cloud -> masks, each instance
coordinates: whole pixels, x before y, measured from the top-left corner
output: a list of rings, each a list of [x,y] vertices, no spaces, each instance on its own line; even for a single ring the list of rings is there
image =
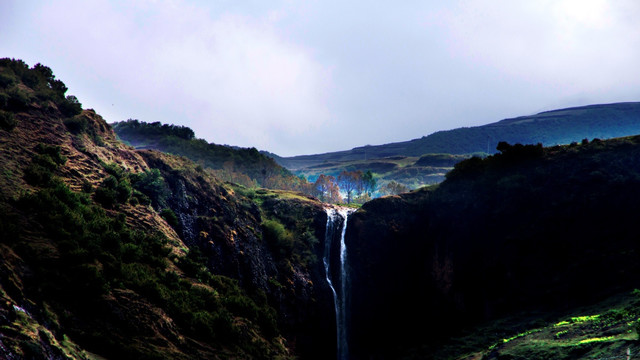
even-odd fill
[[[110,121],[132,118],[188,125],[208,141],[254,147],[286,155],[342,150],[361,145],[408,140],[440,130],[477,125],[553,108],[617,101],[637,101],[640,96],[640,77],[636,76],[640,55],[640,4],[635,0],[562,0],[512,1],[456,0],[449,2],[411,0],[390,5],[360,1],[295,2],[288,0],[261,1],[149,0],[129,1],[118,0],[8,0],[0,3],[0,52],[32,63],[41,62],[51,67],[85,106],[93,107]]]
[[[32,22],[37,25],[30,29],[41,41],[37,45],[44,58],[56,58],[67,67],[62,72],[70,72],[71,83],[85,83],[92,78],[92,87],[82,88],[82,94],[97,94],[87,98],[110,122],[138,116],[141,120],[184,124],[192,127],[199,136],[214,142],[286,151],[273,142],[272,132],[283,133],[290,138],[314,131],[331,119],[326,101],[333,82],[331,70],[314,60],[312,50],[288,41],[279,33],[278,24],[287,14],[270,12],[258,17],[223,12],[215,13],[208,7],[197,6],[184,1],[156,1],[122,2],[101,0],[89,2],[66,0],[45,3],[34,12]],[[48,64],[58,74],[55,64]]]
[[[630,69],[631,63],[640,59],[640,30],[634,17],[629,15],[630,10],[638,15],[639,6],[630,1],[609,2],[601,0],[574,0],[523,2],[503,1],[492,2],[489,6],[486,1],[469,0],[458,2],[456,7],[439,14],[445,19],[441,21],[446,31],[448,48],[454,57],[464,58],[482,68],[489,68],[540,87],[545,86],[559,90],[566,95],[582,92],[607,91],[620,86],[620,82],[628,79],[628,74],[620,69]]]

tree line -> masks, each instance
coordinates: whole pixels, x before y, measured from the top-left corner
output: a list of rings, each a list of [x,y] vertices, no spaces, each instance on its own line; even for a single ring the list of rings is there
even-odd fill
[[[336,203],[347,202],[345,203],[362,202],[370,200],[372,195],[377,189],[377,181],[371,171],[362,172],[360,169],[356,171],[343,171],[336,177],[334,176],[321,174],[314,183],[310,183],[307,189],[308,194],[317,197],[324,202]],[[343,199],[342,194],[346,195],[346,199]]]

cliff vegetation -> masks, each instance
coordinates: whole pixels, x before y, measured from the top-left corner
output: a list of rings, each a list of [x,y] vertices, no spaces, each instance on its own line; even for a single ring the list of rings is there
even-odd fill
[[[254,189],[221,180],[220,173],[180,156],[149,150],[137,150],[119,141],[110,126],[94,110],[83,110],[75,97],[65,96],[66,88],[45,65],[28,66],[20,60],[4,59],[0,61],[0,167],[0,239],[0,357],[11,359],[99,359],[106,358],[139,359],[236,359],[284,359],[327,355],[335,344],[331,310],[324,298],[330,296],[323,282],[322,266],[318,261],[326,216],[321,203],[300,193]],[[251,150],[246,157],[254,160]]]

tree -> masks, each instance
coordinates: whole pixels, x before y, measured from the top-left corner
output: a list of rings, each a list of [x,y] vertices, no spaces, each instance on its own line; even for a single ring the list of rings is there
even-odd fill
[[[154,168],[144,172],[130,175],[133,188],[148,197],[154,207],[158,208],[166,205],[166,199],[169,195],[169,189],[159,170]]]
[[[342,200],[340,194],[340,189],[336,181],[335,177],[327,175],[321,174],[318,178],[314,184],[314,192],[322,201],[334,203],[340,202]]]
[[[355,171],[347,172],[349,171],[344,171],[338,175],[338,183],[341,189],[346,193],[347,197],[347,203],[351,203],[352,199],[352,195],[355,190],[361,189],[362,171]]]
[[[377,184],[377,180],[374,177],[373,173],[369,170],[367,170],[367,171],[362,177],[362,182],[364,190],[370,197],[372,193],[376,191]]]
[[[61,81],[56,79],[55,76],[50,68],[39,63],[33,67],[33,73],[38,74],[42,79],[48,88],[52,89],[55,95],[58,100],[65,98],[65,94],[68,89],[65,84]]]
[[[332,176],[328,176],[323,174],[321,174],[317,179],[314,184],[314,192],[317,197],[324,201],[325,201],[326,197],[326,194],[328,194],[332,182],[333,182],[331,178],[333,178]]]
[[[333,182],[329,188],[328,197],[327,201],[331,203],[339,203],[343,202],[343,200],[340,193],[340,189],[337,183]]]
[[[385,195],[397,195],[397,194],[409,192],[409,188],[406,186],[393,180],[391,181],[380,188],[380,194],[384,196]]]
[[[67,117],[71,117],[80,114],[82,111],[82,106],[77,97],[73,95],[69,95],[63,100],[57,104],[58,108],[63,115]]]

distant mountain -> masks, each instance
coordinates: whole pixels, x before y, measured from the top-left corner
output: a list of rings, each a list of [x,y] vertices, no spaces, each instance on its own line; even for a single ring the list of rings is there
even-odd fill
[[[541,143],[546,146],[579,142],[583,139],[599,138],[604,139],[640,134],[640,102],[630,102],[584,106],[543,112],[535,115],[517,117],[481,126],[460,128],[437,132],[421,138],[403,142],[391,143],[382,145],[357,147],[350,150],[320,154],[289,157],[281,157],[270,155],[280,164],[293,171],[325,162],[347,161],[382,158],[393,156],[419,156],[432,153],[467,154],[480,152],[495,153],[497,144],[501,141],[512,143],[532,144]]]

